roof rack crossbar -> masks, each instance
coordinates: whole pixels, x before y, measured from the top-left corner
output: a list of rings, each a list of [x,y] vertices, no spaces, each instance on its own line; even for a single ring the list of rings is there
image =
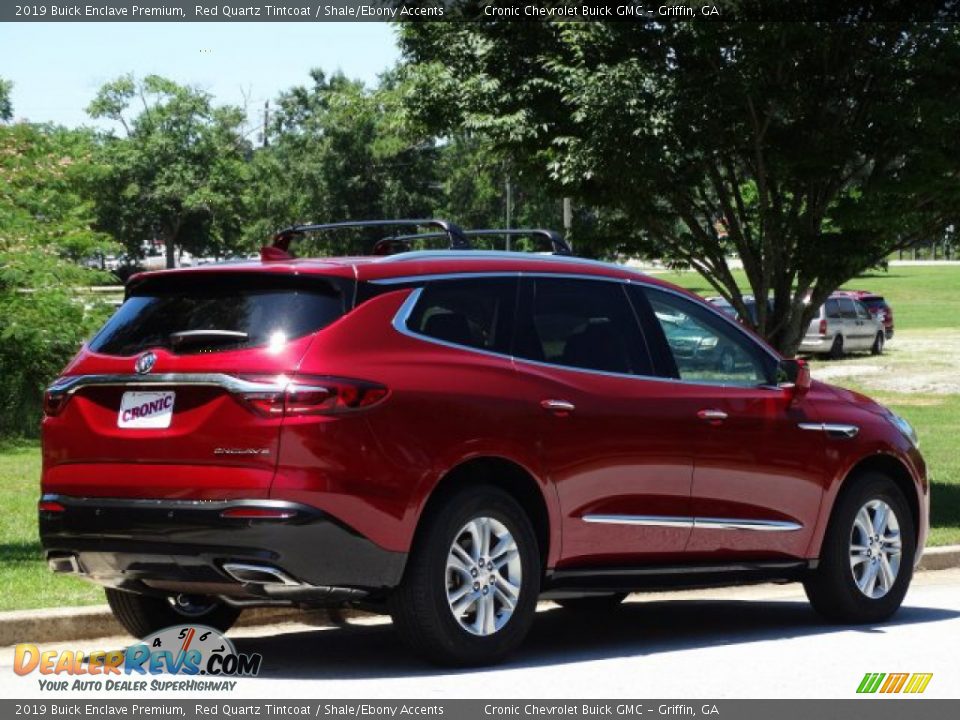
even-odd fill
[[[555,255],[572,255],[571,248],[560,234],[552,230],[537,228],[526,228],[522,229],[478,229],[461,231],[465,237],[497,236],[506,237],[525,236],[540,237],[546,239],[550,244]],[[377,245],[385,249],[396,243],[410,244],[414,239],[442,237],[443,233],[433,232],[429,233],[398,235],[383,238]]]
[[[294,238],[309,232],[315,232],[353,228],[376,227],[438,227],[442,232],[428,234],[438,237],[446,236],[449,240],[450,249],[470,249],[471,245],[464,231],[457,225],[448,221],[440,219],[389,219],[383,220],[350,221],[319,224],[302,224],[290,226],[279,231],[273,236],[272,247],[284,252],[288,250],[290,243]]]

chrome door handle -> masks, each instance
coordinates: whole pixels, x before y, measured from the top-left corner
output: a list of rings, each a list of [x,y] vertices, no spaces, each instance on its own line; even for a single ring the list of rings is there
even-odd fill
[[[716,409],[702,409],[697,412],[697,416],[699,419],[714,423],[717,423],[727,419],[728,415],[726,412]]]
[[[546,410],[558,414],[566,414],[575,410],[575,405],[569,401],[556,399],[546,399],[541,402],[541,407]]]

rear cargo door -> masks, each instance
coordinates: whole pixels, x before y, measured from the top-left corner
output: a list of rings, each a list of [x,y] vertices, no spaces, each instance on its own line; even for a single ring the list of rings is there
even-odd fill
[[[132,289],[123,305],[54,386],[44,427],[45,449],[44,491],[86,496],[211,498],[267,496],[278,455],[284,386],[295,373],[315,334],[344,315],[352,298],[351,281],[330,278],[259,273],[184,273],[149,279]]]

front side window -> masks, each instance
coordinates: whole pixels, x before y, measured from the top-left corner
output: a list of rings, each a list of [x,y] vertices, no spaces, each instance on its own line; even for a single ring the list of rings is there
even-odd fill
[[[529,308],[519,329],[515,350],[516,357],[567,367],[621,374],[649,375],[652,371],[635,315],[621,283],[560,278],[534,278],[528,287]]]
[[[775,383],[777,361],[754,341],[732,324],[691,300],[673,294],[647,287],[644,291],[674,361],[680,379],[689,381],[742,386],[754,386]]]
[[[858,319],[865,320],[870,319],[871,315],[865,306],[861,302],[855,303],[857,314]]]
[[[437,281],[425,286],[407,322],[407,328],[415,333],[448,343],[493,352],[508,353],[516,302],[517,281],[511,278],[480,278]]]

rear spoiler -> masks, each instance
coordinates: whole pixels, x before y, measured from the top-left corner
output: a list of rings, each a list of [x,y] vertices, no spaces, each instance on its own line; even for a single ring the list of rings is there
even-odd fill
[[[271,245],[261,248],[261,259],[265,261],[291,259],[289,248],[291,241],[308,233],[356,228],[399,227],[437,227],[443,232],[427,234],[438,237],[446,236],[449,241],[449,249],[459,250],[472,248],[463,230],[453,223],[440,219],[390,219],[388,220],[376,220],[354,221],[320,224],[305,224],[295,225],[278,231],[274,236]]]

